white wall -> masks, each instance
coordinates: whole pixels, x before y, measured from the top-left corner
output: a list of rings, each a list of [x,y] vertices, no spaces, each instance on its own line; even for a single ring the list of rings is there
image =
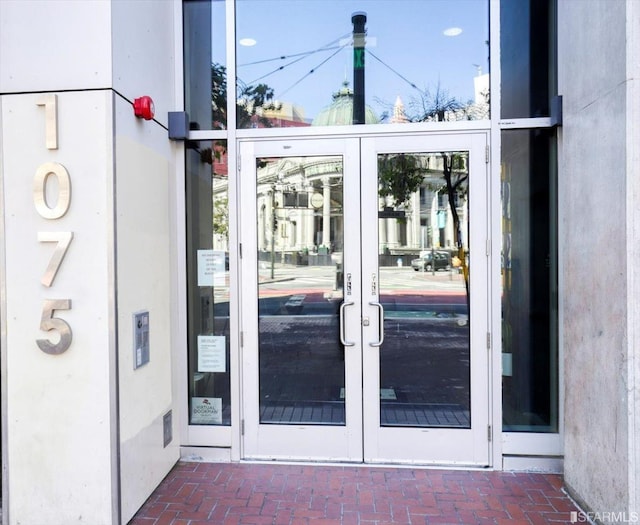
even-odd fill
[[[638,47],[636,0],[582,0],[558,3],[559,39],[559,92],[564,98],[564,123],[561,134],[559,181],[560,193],[561,240],[565,257],[561,264],[563,336],[565,363],[565,479],[573,494],[594,512],[635,510],[633,493],[638,470],[633,448],[635,407],[634,398],[638,395],[634,369],[639,349],[631,337],[638,329],[636,308],[638,286],[634,282],[637,257],[630,257],[636,250],[638,229],[628,219],[637,207],[637,167],[630,167],[629,158],[637,148],[637,123],[635,145],[627,130],[632,102],[628,98],[630,86],[638,81],[638,67],[633,75],[628,63],[628,45]],[[628,17],[632,7],[636,10],[633,40],[628,43]]]
[[[0,93],[86,89],[101,89],[110,87],[112,75],[111,62],[111,36],[110,31],[111,9],[109,0],[93,0],[85,2],[70,0],[1,0],[0,8]]]
[[[640,270],[636,262],[640,260],[640,189],[640,3],[628,0],[626,29],[627,35],[627,112],[626,139],[628,147],[627,158],[627,202],[628,260],[635,263],[627,265],[627,276],[629,284],[629,291],[627,297],[627,315],[629,348],[633,351],[629,362],[629,405],[630,447],[629,462],[630,466],[629,481],[630,509],[640,510],[640,354],[640,305],[638,299],[640,295]]]
[[[5,347],[6,415],[9,523],[65,525],[88,521],[96,525],[112,523],[115,471],[115,459],[112,455],[116,441],[115,413],[109,395],[115,388],[115,340],[109,321],[113,316],[113,267],[112,250],[106,240],[112,237],[113,224],[111,210],[113,152],[108,137],[112,132],[110,91],[58,94],[58,150],[46,149],[44,108],[37,105],[39,95],[32,94],[3,96],[2,101],[2,159],[5,268]],[[37,168],[47,162],[57,162],[65,167],[71,179],[71,200],[68,212],[59,219],[45,219],[38,214],[34,205],[33,181]],[[71,299],[71,309],[55,311],[54,316],[68,322],[72,331],[72,342],[67,351],[58,355],[45,354],[36,344],[37,338],[57,342],[56,331],[44,332],[39,329],[44,299]],[[38,232],[72,232],[74,236],[52,286],[46,287],[40,281],[56,246],[55,242],[38,242]],[[52,190],[48,204],[52,206],[58,199]],[[51,190],[55,189],[55,180],[46,185]],[[104,140],[86,140],[98,136]]]
[[[129,520],[160,482],[179,457],[176,431],[172,443],[165,449],[163,442],[163,415],[172,410],[173,428],[177,428],[178,407],[173,404],[171,363],[172,301],[170,291],[172,276],[170,271],[171,253],[170,223],[168,210],[175,178],[166,131],[155,123],[141,121],[132,116],[130,104],[115,95],[116,117],[116,184],[117,288],[120,433],[122,513],[124,523]],[[149,311],[150,362],[134,370],[134,340],[132,320],[133,314],[140,311]]]
[[[170,294],[178,276],[171,274],[171,265],[176,259],[170,208],[177,203],[171,189],[175,187],[175,168],[171,146],[166,129],[168,112],[174,110],[175,90],[174,24],[175,4],[169,1],[140,0],[135,2],[112,2],[113,85],[115,92],[115,129],[117,252],[118,267],[117,294],[119,357],[120,470],[123,522],[131,518],[179,457],[177,429],[180,408],[175,405],[172,389],[171,346],[176,298]],[[137,370],[133,369],[133,351],[132,314],[147,309],[150,316],[150,362]],[[155,120],[145,121],[134,117],[131,102],[144,94],[152,97],[155,107]],[[173,441],[166,449],[163,445],[163,416],[172,410]]]
[[[174,76],[175,51],[174,34],[174,17],[175,7],[174,2],[166,0],[138,0],[134,1],[115,1],[112,5],[113,88],[130,102],[143,95],[151,96],[154,101],[156,109],[156,120],[167,127],[168,112],[178,110],[174,106],[175,83]]]
[[[174,1],[136,1],[0,0],[0,141],[1,209],[0,276],[4,450],[5,464],[3,512],[10,524],[126,523],[178,459],[177,416],[171,366],[176,315],[176,203],[184,196],[175,197],[175,148],[167,138],[167,112],[176,109],[174,20],[181,4]],[[36,168],[48,161],[65,165],[71,177],[71,207],[60,219],[45,219],[35,211],[33,183]],[[66,321],[72,329],[72,343],[66,352],[52,356],[41,351],[34,341],[40,338],[56,342],[56,333],[39,331],[44,302],[46,298],[71,299],[71,310],[55,310],[54,317]],[[57,243],[37,241],[39,231],[73,232],[73,239],[52,287],[39,283]],[[143,309],[150,311],[150,362],[134,371],[132,314]],[[45,93],[57,95],[57,150],[46,146],[45,108],[36,104]],[[155,101],[156,120],[144,121],[134,117],[132,101],[145,94]],[[163,415],[173,411],[173,442],[163,446]],[[53,207],[57,197],[55,178],[48,177],[47,205]]]

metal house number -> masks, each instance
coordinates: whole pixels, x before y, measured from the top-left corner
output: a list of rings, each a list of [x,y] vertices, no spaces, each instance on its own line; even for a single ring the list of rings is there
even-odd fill
[[[70,207],[71,199],[71,182],[69,174],[65,167],[59,163],[47,162],[37,168],[33,183],[33,195],[34,205],[38,214],[45,220],[55,220],[64,216]],[[45,299],[43,305],[40,326],[40,330],[57,332],[59,339],[56,344],[46,339],[37,339],[36,343],[43,352],[53,355],[57,355],[66,351],[71,344],[73,336],[71,328],[67,322],[55,315],[55,310],[71,310],[71,299]],[[56,276],[73,238],[73,232],[41,232],[37,234],[38,242],[56,243],[52,256],[41,279],[41,284],[48,288],[53,286]],[[57,125],[57,95],[51,94],[41,97],[36,104],[45,108],[45,144],[47,149],[52,150],[58,149]],[[57,200],[52,207],[47,200],[47,183],[53,176],[57,182]]]

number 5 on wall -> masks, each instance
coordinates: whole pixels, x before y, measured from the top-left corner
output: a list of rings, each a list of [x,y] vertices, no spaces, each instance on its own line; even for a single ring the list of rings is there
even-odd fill
[[[67,310],[71,309],[71,299],[45,299],[44,302],[40,326],[41,330],[46,331],[54,330],[58,332],[60,336],[59,341],[55,344],[45,339],[37,339],[37,344],[42,351],[48,354],[58,355],[66,351],[70,346],[72,339],[72,332],[70,327],[67,322],[62,319],[54,317],[54,310]]]

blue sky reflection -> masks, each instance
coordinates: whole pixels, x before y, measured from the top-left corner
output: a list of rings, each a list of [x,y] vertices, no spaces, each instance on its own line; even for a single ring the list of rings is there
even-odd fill
[[[418,111],[416,104],[422,90],[434,94],[438,89],[464,103],[474,99],[474,76],[488,72],[488,0],[237,0],[237,39],[253,39],[256,43],[251,46],[237,45],[238,78],[245,83],[264,83],[273,88],[277,101],[293,103],[304,108],[305,118],[310,119],[332,102],[332,94],[338,91],[345,80],[353,87],[353,51],[349,44],[353,29],[351,17],[354,12],[365,12],[367,16],[366,102],[379,116],[391,112],[396,98],[400,96],[410,117]]]

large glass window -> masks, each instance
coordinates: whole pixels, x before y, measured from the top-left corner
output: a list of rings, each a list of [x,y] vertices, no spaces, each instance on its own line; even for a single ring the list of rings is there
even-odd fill
[[[337,314],[343,299],[342,266],[344,220],[343,159],[339,156],[266,158],[257,160],[257,262],[258,284],[260,422],[267,424],[285,424],[344,425],[346,421],[345,402],[345,349],[338,338],[340,320]]]
[[[226,158],[226,141],[189,142],[186,155],[188,302],[189,385],[190,425],[231,425],[230,383],[229,252],[228,175]]]
[[[555,129],[510,130],[502,132],[502,211],[503,233],[502,268],[503,289],[502,310],[503,392],[503,431],[557,432],[558,428],[557,246]]]
[[[225,4],[223,0],[192,0],[183,2],[185,109],[189,116],[191,129],[227,129],[226,105],[227,99],[226,44]]]
[[[501,118],[525,118],[550,116],[550,100],[555,94],[555,0],[520,0],[500,2],[501,96]]]
[[[384,308],[385,337],[379,353],[380,387],[380,426],[471,428],[471,301],[470,275],[471,261],[469,227],[469,151],[444,151],[439,153],[401,154],[378,154],[379,203],[378,214],[378,252],[380,293],[379,299]],[[401,247],[407,245],[407,236],[418,251],[404,251]],[[409,276],[402,266],[408,266],[417,274]],[[420,193],[424,196],[424,204],[420,202]]]
[[[489,118],[489,64],[488,0],[269,0],[236,0],[237,128],[268,127],[319,126],[361,123],[398,123],[414,121],[472,120]],[[224,107],[228,93],[224,55],[224,2],[217,0],[189,0],[184,3],[186,108],[195,129],[225,129],[227,125]]]
[[[226,20],[225,0],[184,0],[184,28],[185,106],[193,130],[223,130],[228,128],[291,127],[488,119],[489,115],[489,0],[236,0],[236,20]],[[556,432],[558,428],[556,194],[555,131],[546,129],[521,129],[502,132],[503,232],[502,295],[503,347],[503,397],[504,431]],[[191,424],[230,425],[229,374],[229,311],[228,250],[228,203],[224,140],[187,144],[187,228],[189,287],[189,392]],[[500,115],[504,120],[548,116],[555,93],[555,0],[500,1],[501,72]],[[300,224],[287,215],[287,227],[275,233],[297,236],[281,239],[265,227],[261,244],[269,254],[269,272],[273,271],[277,243],[299,242]],[[236,71],[226,71],[226,29],[235,26]],[[316,216],[308,231],[333,231],[335,220],[326,225]],[[227,122],[228,96],[236,106],[237,122]],[[427,232],[435,219],[420,216],[420,224]],[[320,249],[324,241],[315,232],[312,244]],[[213,406],[214,418],[202,416],[208,404]],[[228,86],[228,73],[236,73],[236,86]],[[281,207],[288,207],[283,193]],[[419,198],[430,199],[425,191]]]

